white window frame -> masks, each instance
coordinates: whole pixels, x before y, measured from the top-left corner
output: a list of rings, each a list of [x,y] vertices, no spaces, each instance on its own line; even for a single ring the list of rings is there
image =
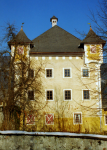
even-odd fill
[[[31,125],[29,126],[35,125],[35,121],[34,122],[34,124],[27,124],[27,118],[26,116],[26,125]],[[27,114],[27,116],[30,115],[31,114]],[[34,116],[34,120],[35,120],[35,115]]]
[[[90,78],[90,69],[88,68],[83,68],[82,66],[81,71],[81,77],[84,78]],[[83,77],[83,69],[88,69],[88,77]]]
[[[73,124],[82,124],[82,112],[73,112]],[[81,123],[75,123],[75,119],[74,114],[81,114]]]
[[[45,92],[45,101],[54,101],[54,89],[46,89]],[[53,100],[47,100],[47,91],[53,91]]]
[[[47,113],[45,116],[45,125],[54,125],[54,114],[52,113]],[[47,124],[46,121],[46,117],[48,114],[52,114],[53,116],[53,123],[51,124]]]
[[[54,69],[52,68],[45,68],[45,78],[50,79],[54,78]],[[52,77],[48,77],[46,76],[47,72],[46,71],[47,69],[51,69],[52,71]]]
[[[86,101],[90,101],[91,100],[90,89],[82,89],[82,100]],[[88,90],[89,92],[89,99],[84,99],[83,91],[87,90],[86,91]]]
[[[105,113],[104,118],[105,125],[107,125],[106,122],[107,113],[106,115]]]
[[[28,91],[34,91],[34,100],[28,100],[31,101],[35,101],[35,90],[33,89],[31,89],[27,91],[27,100],[28,98]]]
[[[68,67],[69,68],[63,68],[63,74],[63,78],[72,78],[72,69]],[[70,77],[66,77],[64,76],[65,74],[65,69],[70,69]]]
[[[63,89],[63,100],[66,101],[72,101],[72,89]],[[65,100],[65,91],[69,91],[67,90],[71,91],[71,99],[69,100]]]

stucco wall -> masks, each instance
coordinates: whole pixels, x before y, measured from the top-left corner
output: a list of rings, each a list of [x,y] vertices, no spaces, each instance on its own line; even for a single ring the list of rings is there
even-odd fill
[[[87,68],[87,66],[84,66],[84,62],[83,57],[41,57],[33,56],[35,57],[31,57],[32,67],[34,70],[40,63],[44,64],[44,69],[48,68],[52,68],[53,70],[53,78],[46,78],[46,73],[42,74],[42,78],[44,95],[40,98],[39,103],[41,103],[42,108],[44,108],[39,111],[39,115],[35,113],[36,118],[35,116],[36,122],[34,126],[30,125],[25,127],[28,132],[29,131],[57,131],[74,132],[95,133],[99,133],[100,131],[100,124],[99,109],[99,105],[98,84],[98,73],[99,72],[92,68],[96,68],[96,65],[91,63],[92,64],[88,65],[89,69],[89,77],[82,77],[82,68]],[[52,125],[46,125],[45,122],[45,115],[49,113],[50,115],[50,113],[54,114],[54,124]],[[64,101],[64,94],[63,90],[66,89],[72,89],[72,100],[66,101]],[[54,93],[54,100],[52,101],[46,101],[46,90],[53,89]],[[82,120],[81,124],[74,124],[74,113],[78,113],[78,112],[82,114]],[[90,100],[84,100],[82,99],[82,95],[83,89],[89,89],[90,91]],[[71,78],[63,78],[63,68],[71,68]],[[36,103],[35,107],[36,109],[37,103],[36,102],[35,105]],[[24,129],[19,128],[22,130]],[[32,128],[31,130],[29,129]]]

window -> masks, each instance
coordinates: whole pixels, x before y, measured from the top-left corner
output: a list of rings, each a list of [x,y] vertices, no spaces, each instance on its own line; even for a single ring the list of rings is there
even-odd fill
[[[82,123],[81,118],[81,113],[74,113],[74,123]]]
[[[46,99],[49,100],[53,100],[53,90],[47,90],[46,93]]]
[[[89,90],[83,90],[83,99],[90,99],[89,92]]]
[[[105,115],[105,123],[107,126],[107,115]]]
[[[83,77],[89,77],[89,74],[88,69],[83,69]]]
[[[54,114],[46,114],[45,117],[45,121],[46,125],[53,125],[54,123]]]
[[[29,78],[33,78],[34,76],[34,70],[33,69],[29,69],[28,76]]]
[[[28,99],[30,100],[34,100],[34,90],[31,91],[30,89],[28,92]]]
[[[26,124],[29,125],[34,125],[35,123],[35,116],[32,114],[28,114],[27,116],[27,120]]]
[[[64,90],[64,100],[71,100],[71,90]]]
[[[64,69],[64,77],[70,77],[70,69]]]
[[[63,78],[71,78],[71,68],[63,68]]]
[[[52,69],[46,69],[46,77],[52,77]]]

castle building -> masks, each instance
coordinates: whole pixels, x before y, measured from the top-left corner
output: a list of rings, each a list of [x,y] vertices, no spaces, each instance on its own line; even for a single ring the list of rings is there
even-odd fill
[[[31,69],[31,77],[35,76],[35,72],[36,68],[40,63],[45,64],[44,67],[45,72],[42,76],[41,80],[43,87],[43,96],[40,97],[40,106],[44,106],[37,112],[26,116],[26,128],[29,129],[33,127],[36,131],[59,131],[72,132],[95,133],[99,133],[107,130],[107,115],[106,111],[102,110],[101,82],[100,67],[103,62],[103,48],[105,41],[95,34],[91,27],[86,37],[82,41],[73,35],[63,29],[57,25],[58,19],[54,15],[50,20],[52,27],[48,30],[33,40],[29,40],[22,29],[19,32],[16,36],[16,38],[12,40],[8,43],[11,48],[11,53],[14,57],[15,47],[16,42],[18,46],[18,54],[25,55],[30,58],[32,62]],[[28,96],[30,101],[36,102],[36,89],[28,90]],[[24,51],[26,47],[26,52]]]

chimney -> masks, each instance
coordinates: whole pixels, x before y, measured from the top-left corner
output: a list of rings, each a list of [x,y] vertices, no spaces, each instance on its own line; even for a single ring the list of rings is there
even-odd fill
[[[54,15],[51,19],[50,17],[50,22],[52,22],[52,26],[53,28],[56,24],[57,26],[58,17],[57,19]]]

